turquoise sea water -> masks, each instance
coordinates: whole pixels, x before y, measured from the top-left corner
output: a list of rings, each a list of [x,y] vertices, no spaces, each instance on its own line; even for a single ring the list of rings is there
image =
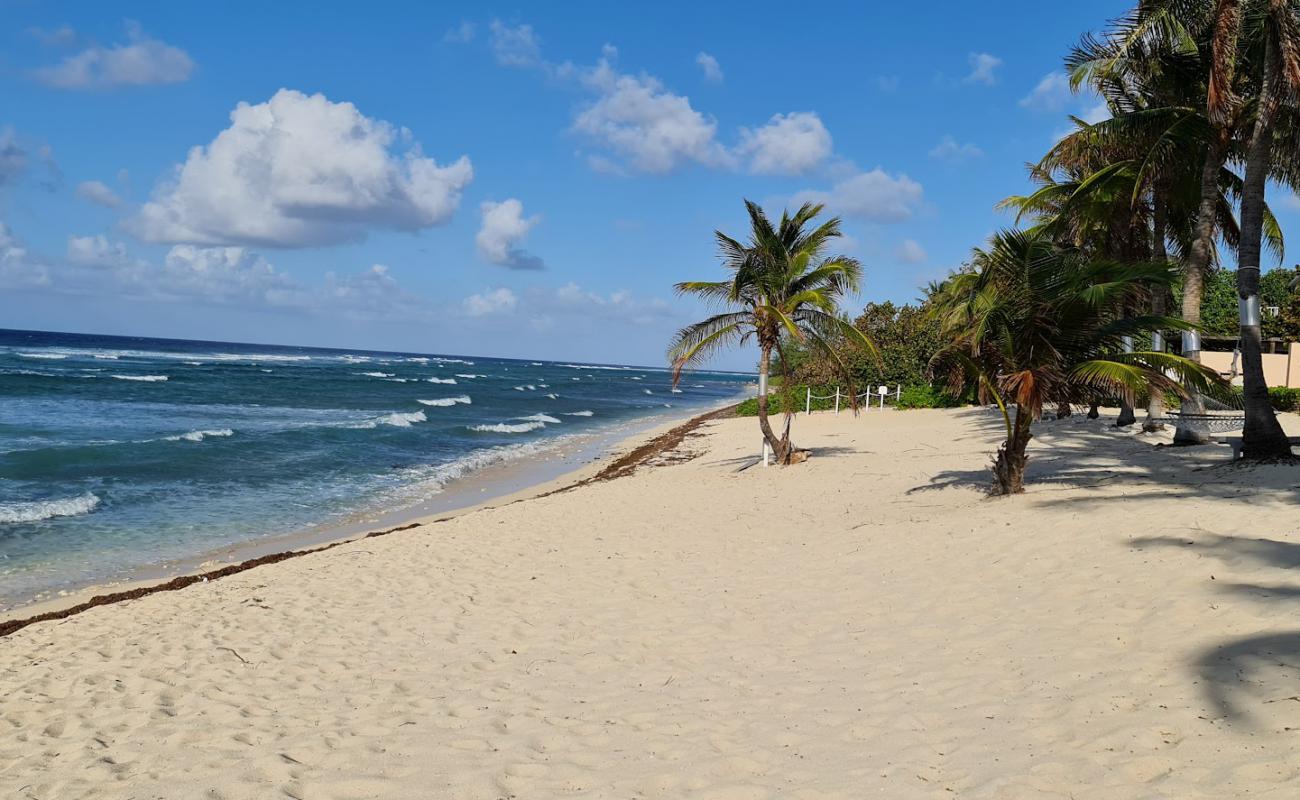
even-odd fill
[[[648,417],[716,405],[743,392],[752,376],[704,372],[688,375],[675,393],[663,369],[407,353],[392,353],[0,330],[0,607],[66,587],[121,578],[147,566],[344,519],[366,508],[411,506],[459,478],[562,442],[565,436],[595,432]]]

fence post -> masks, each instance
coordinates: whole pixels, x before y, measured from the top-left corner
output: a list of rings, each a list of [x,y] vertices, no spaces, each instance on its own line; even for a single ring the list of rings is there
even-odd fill
[[[837,385],[835,395],[835,413],[838,414],[840,410],[840,391]]]
[[[896,407],[901,400],[901,383],[896,388],[895,394],[896,400]]]
[[[769,466],[769,460],[770,446],[765,437],[762,446],[762,463],[764,467]]]
[[[810,414],[811,404],[811,387],[809,386],[805,388],[807,392],[806,397],[806,407],[805,411],[806,415]]]

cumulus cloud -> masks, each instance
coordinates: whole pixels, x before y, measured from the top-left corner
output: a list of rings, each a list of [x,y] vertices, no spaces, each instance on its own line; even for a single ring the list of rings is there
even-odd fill
[[[719,63],[715,57],[705,52],[699,52],[696,57],[696,63],[701,69],[706,80],[716,83],[721,83],[724,79],[724,75]]]
[[[718,123],[693,108],[688,98],[668,91],[658,79],[648,75],[635,76],[617,72],[607,58],[602,58],[596,67],[585,76],[584,83],[598,94],[597,100],[579,113],[572,128],[595,144],[610,151],[619,161],[603,158],[592,159],[593,166],[620,169],[626,167],[638,172],[665,173],[686,162],[715,166],[731,164],[730,154],[715,140]]]
[[[499,20],[493,20],[490,25],[490,45],[497,62],[503,66],[518,67],[531,67],[541,64],[541,49],[540,40],[530,25],[524,24],[513,26],[506,25]]]
[[[443,41],[447,43],[463,44],[468,43],[474,39],[477,29],[475,24],[470,21],[464,21],[458,26],[450,29],[444,34]]]
[[[43,45],[49,47],[63,47],[70,46],[75,43],[77,38],[75,30],[66,24],[55,28],[43,28],[34,26],[27,28],[26,33]]]
[[[511,198],[499,203],[488,201],[481,204],[481,225],[475,240],[478,254],[486,261],[513,269],[541,269],[545,266],[542,260],[517,246],[531,229],[541,221],[540,215],[524,218],[522,203],[518,199]]]
[[[462,303],[462,307],[465,313],[475,317],[501,313],[509,313],[514,311],[518,304],[518,297],[509,289],[503,287],[468,296]]]
[[[996,68],[1002,64],[1002,59],[987,53],[970,53],[968,59],[971,70],[964,80],[968,83],[978,83],[986,85],[994,85],[997,80],[995,73]]]
[[[937,145],[929,151],[929,157],[938,159],[954,161],[961,161],[982,156],[983,152],[979,147],[972,143],[959,143],[950,135],[945,135]]]
[[[121,204],[121,200],[111,188],[99,181],[85,181],[77,185],[75,191],[77,196],[88,201],[107,208],[116,208]]]
[[[331,101],[322,95],[281,89],[269,101],[254,105],[241,102],[231,114],[231,125],[206,146],[193,147],[186,161],[126,225],[129,230],[146,241],[214,245],[312,246],[358,240],[374,227],[413,231],[447,222],[457,208],[462,190],[472,181],[472,165],[466,156],[444,167],[423,154],[417,142],[400,152],[394,146],[409,141],[409,131],[363,116],[352,103]]]
[[[7,288],[31,288],[47,286],[50,282],[49,268],[44,260],[29,252],[24,244],[3,221],[0,221],[0,286]]]
[[[757,129],[742,129],[737,154],[747,160],[751,173],[795,175],[806,173],[820,164],[832,154],[832,137],[815,112],[797,112],[786,115],[776,114],[763,126]]]
[[[10,126],[0,127],[0,188],[13,182],[23,173],[27,165],[27,152],[18,140],[14,129]]]
[[[1061,111],[1073,97],[1068,76],[1064,72],[1054,71],[1046,75],[1039,81],[1031,92],[1019,101],[1019,106],[1050,111]]]
[[[127,42],[104,46],[93,46],[67,57],[58,64],[34,70],[32,74],[37,81],[54,88],[73,90],[98,89],[136,85],[172,84],[187,81],[194,69],[194,62],[184,50],[148,37],[136,23],[127,23]]]
[[[927,258],[927,254],[923,247],[913,239],[905,239],[897,249],[895,253],[896,257],[902,262],[908,264],[916,264],[923,263]]]
[[[807,190],[799,193],[793,198],[793,203],[812,202],[824,203],[835,213],[874,222],[901,222],[911,217],[921,205],[923,198],[923,185],[902,174],[891,176],[879,167],[869,172],[859,172],[838,182],[828,191]]]
[[[74,236],[69,237],[67,247],[67,257],[69,262],[77,266],[92,267],[119,266],[130,262],[125,243],[109,241],[104,235],[86,236]]]
[[[556,289],[536,287],[526,292],[526,306],[533,322],[544,327],[552,318],[567,316],[606,318],[639,325],[646,324],[672,316],[671,305],[659,298],[644,300],[635,297],[630,291],[620,290],[605,294],[585,289],[574,282],[570,282]]]

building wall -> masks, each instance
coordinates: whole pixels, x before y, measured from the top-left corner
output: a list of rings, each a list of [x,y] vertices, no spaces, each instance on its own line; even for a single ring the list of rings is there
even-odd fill
[[[1262,359],[1266,382],[1271,387],[1300,387],[1300,343],[1289,344],[1289,354],[1263,354]],[[1227,377],[1232,371],[1233,352],[1201,352],[1202,363]],[[1240,385],[1242,381],[1240,374],[1240,364],[1238,364],[1238,374],[1233,380],[1234,384]]]

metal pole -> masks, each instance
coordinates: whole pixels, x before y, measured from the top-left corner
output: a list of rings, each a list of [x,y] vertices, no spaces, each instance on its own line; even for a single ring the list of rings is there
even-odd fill
[[[806,415],[810,414],[811,398],[811,390],[810,386],[806,387],[807,391],[806,400],[806,407],[805,411]]]
[[[839,387],[836,387],[835,400],[835,413],[838,414],[840,410],[840,392]]]

